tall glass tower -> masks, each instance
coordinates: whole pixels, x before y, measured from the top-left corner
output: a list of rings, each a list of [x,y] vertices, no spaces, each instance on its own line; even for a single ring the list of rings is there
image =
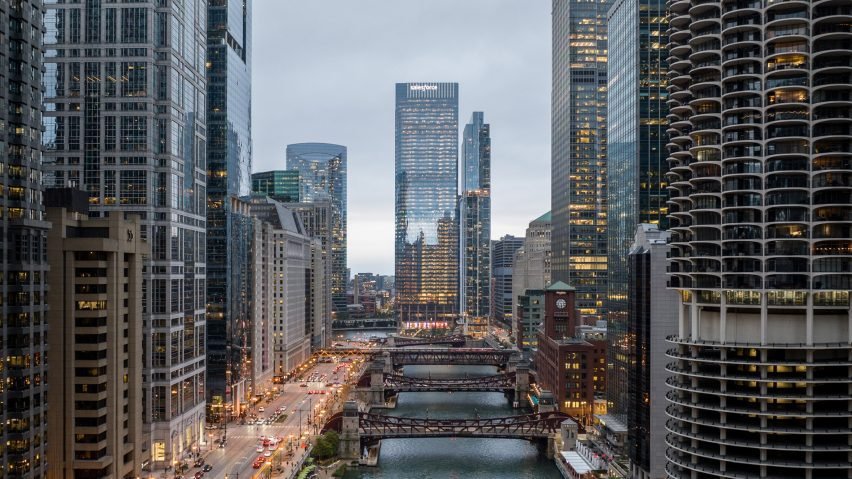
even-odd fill
[[[491,156],[490,125],[484,122],[484,113],[474,112],[469,123],[464,127],[462,149],[463,164],[462,175],[462,190],[459,206],[460,220],[460,312],[465,322],[467,332],[472,331],[467,326],[473,321],[486,324],[490,314],[490,289],[491,267],[490,251],[491,235],[490,162]]]
[[[562,281],[576,288],[576,305],[581,322],[588,324],[605,317],[607,288],[607,176],[606,139],[607,40],[606,15],[612,0],[553,0],[552,23],[553,42],[551,203],[552,207],[552,281]]]
[[[406,327],[454,327],[458,312],[458,280],[459,270],[457,205],[458,189],[458,83],[397,83],[396,88],[395,127],[395,270],[397,294],[396,304],[398,320]]]
[[[300,202],[330,201],[332,206],[331,257],[331,288],[332,310],[335,319],[345,317],[347,304],[346,293],[348,279],[347,268],[347,152],[346,146],[324,143],[301,143],[288,145],[286,151],[286,160],[287,170],[298,170],[300,178]]]
[[[4,65],[0,74],[0,186],[0,333],[0,356],[4,362],[0,375],[0,476],[19,478],[46,478],[47,416],[47,336],[48,332],[47,279],[47,225],[42,198],[41,141],[42,101],[41,94],[42,72],[42,1],[26,1],[4,2],[0,8],[0,61]],[[60,445],[64,438],[55,438],[55,444]]]
[[[608,375],[607,384],[608,412],[626,425],[628,404],[628,375],[631,352],[627,327],[628,315],[628,255],[638,224],[645,223],[665,228],[668,196],[665,174],[668,170],[666,149],[667,49],[665,0],[616,0],[608,13],[608,42],[607,161],[608,219],[607,224],[608,246]]]
[[[207,169],[208,173],[207,192],[207,378],[208,419],[223,419],[223,408],[231,407],[233,415],[238,413],[235,404],[248,399],[249,386],[244,363],[251,358],[250,346],[246,341],[254,318],[249,317],[248,298],[240,285],[245,283],[246,271],[240,271],[243,264],[236,259],[247,257],[246,217],[231,211],[231,198],[247,195],[251,190],[251,50],[251,0],[226,2],[210,1],[207,7]]]
[[[206,81],[205,62],[207,15],[205,3],[187,2],[108,3],[97,0],[83,0],[75,3],[48,3],[45,15],[45,51],[44,76],[45,108],[44,129],[45,167],[54,186],[75,185],[88,192],[91,217],[137,214],[141,219],[140,233],[150,246],[151,254],[145,258],[143,277],[143,418],[152,435],[140,448],[151,453],[153,468],[170,466],[204,438],[206,375],[205,255],[206,235]]]
[[[671,283],[680,293],[677,335],[669,337],[667,429],[667,474],[672,478],[708,479],[721,477],[798,478],[851,477],[852,317],[849,306],[852,287],[852,67],[852,12],[848,1],[670,1],[669,58],[670,179]]]

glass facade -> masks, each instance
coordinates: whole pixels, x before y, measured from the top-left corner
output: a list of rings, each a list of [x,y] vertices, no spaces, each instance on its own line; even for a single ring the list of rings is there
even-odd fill
[[[507,328],[511,328],[514,313],[516,298],[513,297],[513,270],[515,254],[524,244],[524,238],[506,235],[491,243],[491,266],[493,282],[493,289],[492,293],[493,301],[493,316],[495,320],[501,322]]]
[[[43,50],[40,32],[43,12],[40,1],[25,0],[0,4],[0,133],[0,265],[0,357],[4,361],[0,367],[0,477],[19,478],[46,478],[47,416],[48,289],[47,232],[49,226],[44,217],[41,162],[42,116],[41,91]]]
[[[608,385],[608,413],[626,424],[628,407],[627,372],[632,367],[629,363],[627,320],[628,269],[627,257],[637,224],[644,223],[666,226],[667,183],[665,177],[668,167],[666,162],[667,68],[667,23],[664,0],[616,0],[608,13],[609,44],[607,109],[608,271]]]
[[[207,165],[207,279],[207,397],[211,408],[220,408],[222,404],[232,405],[238,394],[245,394],[244,383],[246,379],[244,363],[250,353],[250,345],[245,344],[251,319],[248,315],[247,296],[241,294],[247,273],[240,270],[246,263],[234,260],[246,256],[247,242],[246,217],[231,211],[231,198],[249,194],[251,187],[251,61],[251,1],[230,2],[213,0],[207,6]]]
[[[301,202],[311,202],[321,200],[330,201],[332,206],[332,228],[330,245],[332,313],[335,319],[345,319],[347,306],[346,289],[348,280],[347,269],[347,152],[346,146],[322,143],[301,143],[288,145],[286,152],[287,170],[295,170],[299,172],[301,185],[300,198]]]
[[[254,173],[252,175],[252,193],[256,194],[260,194],[271,197],[277,201],[284,202],[299,202],[300,194],[300,172],[297,170],[273,170],[273,171]]]
[[[207,12],[205,3],[114,3],[86,0],[74,3],[48,3],[45,15],[45,50],[44,77],[45,107],[44,126],[45,171],[50,172],[49,185],[77,185],[89,194],[90,217],[138,214],[141,219],[140,233],[152,249],[143,266],[143,418],[151,433],[151,442],[142,444],[142,451],[150,451],[154,468],[169,466],[203,437],[205,409],[206,329],[205,301],[206,279],[205,261],[207,192],[206,49]]]
[[[398,320],[406,327],[453,327],[458,314],[458,276],[459,272],[457,202],[458,190],[458,83],[397,83],[396,88],[395,121],[395,270],[397,294],[396,304]]]
[[[607,273],[607,222],[606,147],[607,43],[606,14],[612,0],[554,0],[552,14],[553,45],[551,202],[553,223],[552,238],[552,272],[554,281],[562,281],[576,288],[576,300],[581,323],[590,324],[606,317]]]
[[[460,262],[460,299],[461,313],[466,325],[470,324],[467,319],[478,318],[478,322],[486,322],[490,315],[490,292],[491,270],[490,248],[491,238],[490,160],[491,156],[490,125],[484,122],[484,113],[474,112],[469,123],[464,127],[462,149],[463,156],[462,189],[459,209],[460,215]]]

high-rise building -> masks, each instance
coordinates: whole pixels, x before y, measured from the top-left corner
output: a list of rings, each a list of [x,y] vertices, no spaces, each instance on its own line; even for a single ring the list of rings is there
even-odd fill
[[[5,363],[0,371],[0,476],[20,478],[40,478],[46,475],[47,413],[47,382],[48,294],[47,229],[42,198],[41,140],[42,103],[42,2],[30,0],[0,3],[0,126],[0,261],[0,338],[0,355]]]
[[[670,348],[665,338],[677,332],[677,322],[678,296],[675,290],[667,288],[667,256],[670,248],[667,243],[669,236],[668,232],[659,230],[657,225],[643,224],[637,225],[634,242],[628,254],[628,311],[627,332],[630,342],[627,381],[627,455],[629,459],[630,478],[635,479],[665,479],[665,430],[666,416],[665,411],[666,377],[661,373],[669,361],[665,351]]]
[[[510,235],[505,235],[498,240],[491,242],[491,267],[493,282],[492,294],[494,307],[492,314],[494,319],[509,329],[512,324],[512,319],[514,314],[515,298],[513,298],[513,265],[515,254],[524,245],[524,238],[517,237]]]
[[[512,331],[519,348],[526,350],[535,349],[537,344],[537,330],[543,316],[543,291],[551,282],[551,216],[549,211],[529,223],[522,247],[515,252],[512,268],[512,299],[514,306],[514,313],[512,319]]]
[[[247,384],[251,380],[243,363],[250,354],[246,341],[246,329],[251,327],[249,297],[239,296],[249,284],[250,271],[245,271],[245,263],[234,259],[247,257],[247,235],[251,233],[246,217],[231,211],[231,198],[249,194],[252,157],[251,142],[251,0],[236,2],[211,2],[207,5],[206,96],[207,136],[207,286],[207,393],[208,407],[234,407],[247,392]],[[213,416],[212,408],[208,413]]]
[[[346,289],[348,281],[347,266],[347,150],[345,146],[325,143],[301,143],[287,145],[286,154],[287,170],[298,170],[300,177],[300,202],[310,202],[323,200],[332,202],[332,226],[330,246],[331,290],[332,309],[335,319],[343,317],[346,313]]]
[[[669,44],[670,174],[671,285],[679,291],[678,332],[670,338],[667,422],[667,474],[672,478],[700,479],[722,477],[785,478],[850,477],[849,445],[852,441],[849,364],[852,359],[852,317],[849,298],[852,287],[852,192],[852,140],[849,117],[852,94],[850,11],[848,2],[825,1],[751,2],[728,0],[703,3],[673,0],[668,3],[670,14]]]
[[[454,327],[458,314],[458,222],[457,218],[458,176],[458,83],[397,83],[396,88],[395,121],[395,272],[397,293],[396,306],[397,318],[404,327]]]
[[[143,255],[149,254],[147,242],[141,238],[139,217],[116,215],[105,218],[87,218],[89,194],[77,189],[52,189],[46,191],[47,219],[53,224],[48,237],[47,257],[50,264],[48,301],[51,307],[49,318],[51,332],[49,336],[48,377],[51,390],[47,414],[50,445],[47,449],[48,477],[70,479],[81,477],[119,478],[140,477],[143,464],[148,460],[149,451],[143,451],[142,390],[142,294]]]
[[[206,263],[206,99],[207,95],[205,63],[207,16],[203,3],[115,3],[87,0],[75,3],[49,3],[44,16],[46,59],[44,66],[45,119],[44,126],[45,167],[55,185],[75,184],[89,194],[90,218],[136,214],[140,219],[140,234],[152,248],[143,268],[143,356],[142,417],[152,433],[150,446],[143,438],[142,451],[150,450],[154,469],[171,466],[204,437],[206,382]]]
[[[484,113],[474,112],[469,123],[465,126],[463,134],[462,153],[463,168],[461,181],[462,187],[459,206],[460,238],[460,312],[464,321],[466,332],[474,332],[469,328],[473,324],[485,325],[486,330],[490,314],[490,290],[491,268],[490,248],[491,236],[490,160],[491,158],[490,125],[484,122]]]
[[[252,193],[265,195],[281,202],[300,202],[300,172],[297,170],[271,170],[273,171],[261,172],[252,174]]]
[[[552,240],[552,272],[554,281],[562,281],[575,287],[577,306],[581,323],[592,324],[606,316],[607,277],[607,154],[606,150],[607,40],[606,14],[613,0],[553,0],[552,21],[552,120],[551,207],[553,223]]]
[[[626,362],[630,355],[627,337],[627,289],[628,277],[627,256],[638,224],[645,223],[666,227],[666,202],[668,195],[665,174],[669,169],[666,162],[667,68],[667,21],[665,0],[615,0],[608,13],[608,44],[607,133],[607,172],[608,300],[607,304],[609,345],[608,360],[608,413],[626,423],[628,402],[627,373],[633,366]]]

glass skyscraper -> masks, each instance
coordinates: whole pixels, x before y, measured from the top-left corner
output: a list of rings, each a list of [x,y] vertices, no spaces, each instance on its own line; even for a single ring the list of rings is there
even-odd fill
[[[562,281],[576,288],[576,306],[582,323],[593,324],[595,320],[605,319],[607,287],[607,176],[606,142],[607,38],[606,15],[612,0],[553,0],[552,21],[553,48],[551,181],[552,229],[552,281]]]
[[[332,311],[335,319],[346,317],[346,289],[348,280],[347,269],[347,152],[346,146],[323,143],[300,143],[288,145],[286,151],[286,169],[298,171],[300,176],[300,202],[310,202],[324,200],[331,202],[332,209],[331,254],[331,289]]]
[[[852,68],[852,12],[848,1],[709,1],[669,0],[670,185],[671,284],[679,293],[677,334],[669,337],[666,423],[667,473],[670,478],[709,479],[723,477],[776,478],[851,477],[852,317],[849,306],[852,287]]]
[[[628,255],[638,223],[654,224],[664,229],[667,223],[666,219],[668,194],[665,173],[669,170],[666,162],[667,68],[667,21],[664,0],[616,0],[609,11],[608,20],[607,159],[608,220],[607,224],[608,246],[608,379],[607,383],[608,413],[626,424],[628,403],[627,372],[633,366],[627,364],[631,355],[627,328],[628,310]]]
[[[0,372],[0,477],[21,478],[46,478],[47,417],[48,289],[47,237],[48,225],[44,216],[41,161],[42,81],[42,1],[4,2],[0,8],[0,131],[0,274],[0,357],[4,362]],[[61,445],[64,438],[56,438],[55,445]]]
[[[252,174],[252,193],[265,195],[281,202],[299,202],[300,194],[300,172],[297,170],[272,170],[274,171],[261,172]]]
[[[247,272],[240,269],[246,264],[238,260],[247,256],[249,230],[245,216],[231,211],[231,198],[247,195],[251,190],[251,21],[251,0],[234,2],[210,2],[207,7],[207,168],[208,172],[207,209],[207,395],[210,418],[223,412],[222,407],[234,407],[234,402],[248,399],[248,378],[244,364],[250,357],[250,345],[245,342],[253,319],[249,316],[248,297],[244,294]]]
[[[486,325],[490,314],[490,291],[491,269],[490,248],[491,238],[490,160],[491,156],[490,125],[484,122],[484,113],[474,112],[469,123],[464,127],[462,149],[462,189],[459,206],[460,236],[460,311],[465,321],[466,329],[469,333],[471,321]]]
[[[453,328],[458,314],[458,280],[459,270],[457,205],[458,189],[458,83],[397,83],[396,88],[395,117],[395,271],[397,295],[396,304],[396,316],[404,327],[430,327]]]
[[[164,468],[180,458],[204,437],[206,377],[205,255],[206,243],[207,168],[206,147],[206,11],[204,2],[136,3],[110,3],[97,0],[84,0],[74,3],[48,3],[45,15],[45,52],[44,75],[45,109],[44,126],[45,170],[54,186],[75,185],[88,192],[91,217],[137,214],[141,220],[140,233],[152,250],[145,259],[143,277],[144,363],[142,401],[143,418],[152,435],[140,448],[150,452],[154,468]],[[86,458],[94,460],[104,450]]]

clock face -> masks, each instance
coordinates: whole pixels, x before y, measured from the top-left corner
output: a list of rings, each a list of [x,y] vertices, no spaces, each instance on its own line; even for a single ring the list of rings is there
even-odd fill
[[[567,304],[565,300],[563,299],[559,299],[556,301],[556,305],[558,309],[563,309],[565,308]]]

